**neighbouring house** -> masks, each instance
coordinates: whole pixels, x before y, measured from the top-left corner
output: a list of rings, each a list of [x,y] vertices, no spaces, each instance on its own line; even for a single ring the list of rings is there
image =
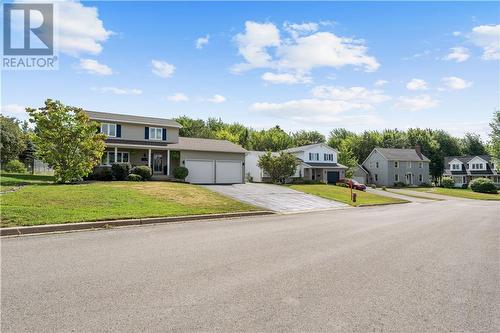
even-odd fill
[[[368,179],[369,173],[363,166],[358,164],[354,169],[354,171],[352,179],[358,182],[363,184],[367,184],[368,183]]]
[[[172,177],[172,170],[178,166],[184,166],[190,171],[186,181],[198,184],[231,184],[244,182],[244,165],[246,150],[240,146],[225,140],[204,139],[180,137],[179,132],[181,125],[173,120],[168,119],[99,112],[85,111],[91,119],[100,123],[100,131],[107,135],[105,152],[102,159],[101,166],[109,166],[114,163],[127,163],[133,166],[144,165],[151,167],[153,174],[153,179],[166,179]]]
[[[448,156],[444,158],[444,169],[443,176],[447,176],[453,178],[456,187],[467,186],[474,178],[486,178],[490,179],[495,183],[497,187],[500,187],[500,173],[496,170],[495,165],[490,156],[486,155],[478,155],[474,156]]]
[[[374,148],[369,155],[361,165],[363,169],[367,171],[367,183],[371,184],[375,184],[379,186],[393,186],[402,183],[409,186],[415,186],[423,184],[429,184],[429,164],[430,160],[422,154],[420,146],[417,146],[413,149]]]
[[[297,147],[284,150],[282,151],[294,155],[300,162],[295,174],[292,178],[329,183],[335,183],[339,180],[344,178],[347,167],[337,163],[338,151],[325,144],[316,144]],[[245,171],[247,175],[247,179],[251,179],[256,182],[264,182],[268,180],[265,172],[257,166],[259,158],[266,152],[258,151],[249,151],[245,159]]]

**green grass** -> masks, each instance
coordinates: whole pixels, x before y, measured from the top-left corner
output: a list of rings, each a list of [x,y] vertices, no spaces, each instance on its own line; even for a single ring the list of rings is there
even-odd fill
[[[2,172],[0,175],[0,191],[4,192],[13,188],[17,186],[24,185],[41,184],[45,184],[50,183],[54,181],[54,176],[44,175],[18,174],[6,173]]]
[[[410,188],[410,190],[437,194],[450,196],[464,198],[480,200],[500,200],[500,194],[492,194],[473,192],[470,188],[466,189],[453,189],[437,187],[427,188],[422,187],[418,188]]]
[[[88,184],[72,185],[50,185],[26,186],[17,191],[4,194],[0,197],[2,204],[1,227],[65,223],[114,219],[161,217],[236,212],[258,210],[258,208],[229,198],[195,185],[163,182],[97,182]]]
[[[392,189],[388,189],[385,191],[389,192],[406,196],[415,198],[422,199],[438,201],[442,201],[445,199],[432,198],[428,196],[421,195],[417,195],[404,190],[404,188],[402,191],[393,191]],[[399,190],[399,188],[397,189]]]
[[[372,205],[402,203],[409,202],[405,200],[383,196],[366,192],[353,190],[357,195],[357,200],[354,204],[350,198],[350,189],[348,188],[338,186],[319,184],[314,184],[310,185],[290,185],[292,189],[315,195],[328,199],[339,201],[353,206]]]

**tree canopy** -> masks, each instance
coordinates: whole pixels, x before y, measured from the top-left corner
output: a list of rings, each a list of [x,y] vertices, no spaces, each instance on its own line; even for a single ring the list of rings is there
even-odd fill
[[[25,136],[20,126],[20,123],[17,119],[0,115],[0,128],[1,138],[0,147],[2,163],[6,163],[12,160],[18,159],[20,154],[26,149],[26,141]]]

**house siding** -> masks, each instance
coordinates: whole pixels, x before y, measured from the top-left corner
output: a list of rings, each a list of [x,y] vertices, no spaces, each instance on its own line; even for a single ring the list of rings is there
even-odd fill
[[[108,123],[113,123],[121,125],[121,137],[116,137],[110,138],[114,141],[123,140],[143,141],[152,142],[156,142],[177,143],[179,135],[179,129],[174,127],[156,126],[158,127],[167,129],[167,141],[157,140],[145,140],[145,127],[156,127],[154,126],[148,126],[139,124],[135,124],[123,123],[109,121]]]
[[[366,161],[362,164],[370,173],[368,177],[368,183],[377,185],[382,186],[388,186],[388,161],[377,151],[373,151]],[[378,180],[375,180],[375,174],[379,175],[378,176]],[[376,165],[377,161],[379,165],[377,169]]]

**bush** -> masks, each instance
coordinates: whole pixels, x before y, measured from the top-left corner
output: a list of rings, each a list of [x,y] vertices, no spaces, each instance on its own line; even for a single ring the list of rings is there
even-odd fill
[[[28,171],[27,170],[24,164],[18,160],[11,160],[3,166],[3,171],[13,173],[25,173]]]
[[[492,193],[494,194],[499,193],[498,192],[492,180],[485,178],[478,178],[473,180],[470,184],[471,189],[475,192],[486,193]]]
[[[455,183],[453,179],[450,177],[443,177],[441,180],[441,186],[445,188],[453,188],[455,187]]]
[[[111,166],[112,175],[115,180],[119,181],[127,179],[127,175],[128,176],[130,172],[130,168],[129,164],[115,163]]]
[[[404,187],[407,185],[403,182],[395,182],[394,185],[394,187]]]
[[[173,176],[177,179],[181,179],[183,180],[188,176],[189,172],[187,168],[180,166],[179,167],[175,167],[173,170]]]
[[[376,184],[372,184],[369,186],[373,189],[376,189],[377,188]]]
[[[429,188],[433,187],[432,186],[432,185],[428,183],[422,183],[418,186],[422,187]]]
[[[383,186],[382,189],[383,191],[387,191],[387,190],[386,186]]]
[[[99,166],[94,169],[92,177],[88,177],[90,178],[101,181],[109,181],[113,180],[113,175],[111,169],[111,167],[105,166]]]
[[[130,181],[142,181],[143,179],[140,175],[132,173],[128,175],[127,179]]]
[[[462,184],[461,188],[463,189],[467,189],[468,188],[468,184],[466,183],[464,184]]]
[[[150,167],[146,166],[136,166],[130,170],[130,173],[140,175],[142,179],[146,181],[151,180],[152,176],[152,172]]]

